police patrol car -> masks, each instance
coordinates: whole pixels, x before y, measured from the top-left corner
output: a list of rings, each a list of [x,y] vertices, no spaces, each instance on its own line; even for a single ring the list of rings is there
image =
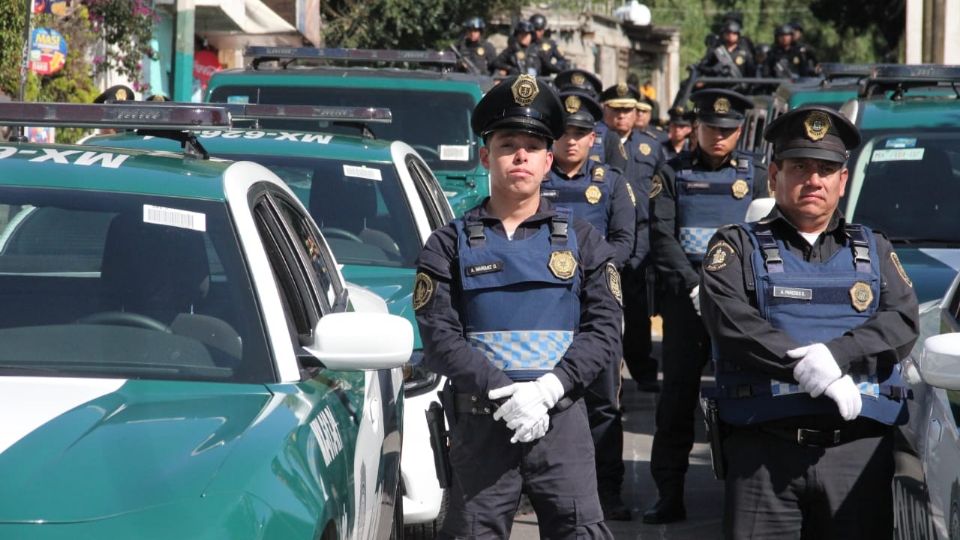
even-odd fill
[[[362,136],[279,130],[276,126],[291,122],[309,122],[323,130],[352,128],[353,132],[372,134],[393,121],[390,109],[300,106],[227,105],[236,127],[229,129],[207,129],[194,132],[197,139],[212,156],[225,159],[251,161],[264,165],[283,179],[308,210],[322,232],[349,282],[363,286],[385,299],[390,312],[415,324],[412,301],[416,257],[431,232],[454,218],[451,209],[430,169],[414,149],[400,141],[384,141]],[[434,523],[441,515],[443,493],[438,482],[424,413],[437,398],[435,392],[444,379],[423,368],[419,332],[414,332],[414,355],[404,367],[404,440],[401,469],[404,521],[410,525],[421,524],[433,531]],[[85,144],[117,147],[177,151],[178,143],[170,139],[130,133],[86,138]]]
[[[429,51],[404,51],[253,47],[244,52],[250,63],[249,68],[220,71],[214,74],[209,84],[206,101],[221,103],[286,104],[390,108],[395,119],[391,125],[379,126],[376,135],[381,139],[406,141],[421,154],[436,175],[457,215],[474,206],[489,194],[488,174],[479,161],[479,140],[471,131],[469,121],[471,112],[485,91],[492,87],[493,79],[452,72],[458,61],[454,54]],[[416,66],[440,66],[439,70],[397,68],[401,65]],[[285,125],[289,130],[303,125],[291,122]],[[278,62],[278,68],[267,67],[273,62]]]
[[[0,449],[0,538],[382,538],[400,533],[402,510],[398,495],[402,405],[401,368],[412,351],[412,329],[406,320],[386,313],[384,304],[348,291],[327,242],[293,191],[273,173],[259,164],[209,159],[188,129],[229,129],[228,111],[210,106],[192,107],[0,103],[0,123],[149,129],[181,139],[185,152],[158,152],[95,147],[0,142],[0,371],[2,431]]]

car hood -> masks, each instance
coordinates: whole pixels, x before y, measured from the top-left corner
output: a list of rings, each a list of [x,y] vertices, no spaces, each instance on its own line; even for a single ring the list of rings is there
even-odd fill
[[[369,290],[384,299],[391,314],[403,317],[410,321],[414,329],[414,349],[422,348],[414,313],[412,307],[412,295],[416,272],[414,269],[389,267],[349,265],[343,265],[342,272],[348,281],[359,285]]]
[[[912,282],[919,301],[923,302],[942,297],[960,268],[960,249],[938,248],[929,248],[912,246],[896,245],[895,250],[907,274]]]
[[[205,495],[204,491],[245,431],[255,422],[271,395],[263,385],[45,377],[0,377],[0,417],[4,429],[0,445],[0,523],[58,523],[95,521],[183,501],[198,501]]]

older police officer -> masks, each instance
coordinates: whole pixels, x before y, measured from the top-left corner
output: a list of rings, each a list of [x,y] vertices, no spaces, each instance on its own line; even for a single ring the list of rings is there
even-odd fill
[[[905,392],[898,361],[908,354],[918,334],[918,304],[911,284],[888,240],[864,226],[846,222],[837,208],[848,178],[847,151],[859,145],[859,131],[843,117],[827,107],[805,106],[785,114],[769,125],[764,137],[774,144],[774,160],[768,168],[777,206],[761,221],[724,228],[714,236],[702,267],[703,317],[712,339],[717,372],[716,395],[720,419],[730,428],[722,446],[726,461],[725,536],[729,538],[891,538],[892,525],[893,425],[906,421]]]
[[[442,397],[450,424],[452,479],[448,512],[443,524],[442,537],[507,538],[522,491],[531,498],[543,538],[611,538],[598,501],[593,448],[585,406],[578,396],[619,355],[620,335],[619,278],[613,262],[614,252],[590,224],[573,217],[568,209],[557,208],[540,196],[541,183],[554,161],[549,144],[564,133],[561,105],[553,89],[527,74],[504,80],[480,100],[471,119],[473,131],[485,141],[480,151],[481,163],[490,170],[491,197],[432,235],[420,256],[413,302],[424,345],[426,367],[449,378]]]

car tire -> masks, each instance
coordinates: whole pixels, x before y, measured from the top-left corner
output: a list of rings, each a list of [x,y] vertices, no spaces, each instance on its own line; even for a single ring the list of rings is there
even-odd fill
[[[951,505],[950,516],[949,514],[948,531],[950,540],[960,540],[960,508],[958,508],[958,502],[954,501]]]
[[[429,523],[424,523],[406,526],[404,530],[404,538],[407,540],[428,540],[436,538],[440,533],[447,511],[449,502],[448,497],[448,490],[444,490],[438,515],[436,519]]]

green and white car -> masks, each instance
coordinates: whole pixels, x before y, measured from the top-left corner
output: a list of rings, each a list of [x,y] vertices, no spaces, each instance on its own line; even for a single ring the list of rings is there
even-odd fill
[[[0,538],[279,539],[387,538],[399,534],[403,509],[398,494],[403,398],[400,367],[413,351],[410,322],[386,313],[384,302],[345,286],[335,258],[310,215],[287,185],[261,164],[197,158],[197,145],[183,137],[193,152],[162,152],[83,146],[0,143],[0,419]],[[149,127],[168,130],[229,127],[225,109],[107,105],[0,104],[0,124]]]

